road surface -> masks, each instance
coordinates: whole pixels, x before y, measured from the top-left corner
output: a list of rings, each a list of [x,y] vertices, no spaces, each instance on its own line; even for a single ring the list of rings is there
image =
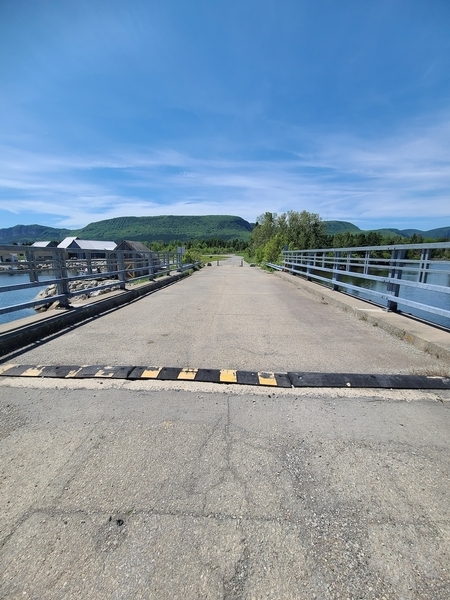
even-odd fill
[[[335,599],[339,598],[448,600],[450,587],[449,440],[449,392],[325,391],[266,390],[258,388],[156,382],[74,381],[0,379],[1,409],[1,499],[0,526],[1,598],[105,598],[193,599]]]
[[[287,599],[449,600],[450,583],[450,462],[450,390],[281,389],[186,382],[100,379],[74,380],[0,376],[0,598],[83,599],[220,600]],[[363,321],[307,295],[282,279],[239,264],[236,260],[210,267],[175,285],[74,328],[13,357],[22,364],[131,364],[251,369],[407,373],[449,368],[431,357]]]
[[[15,355],[14,362],[34,365],[137,365],[215,369],[236,369],[256,371],[302,371],[359,373],[443,374],[443,363],[398,338],[294,286],[277,276],[249,266],[240,267],[241,257],[235,257],[203,269],[192,276],[120,308],[72,328]]]

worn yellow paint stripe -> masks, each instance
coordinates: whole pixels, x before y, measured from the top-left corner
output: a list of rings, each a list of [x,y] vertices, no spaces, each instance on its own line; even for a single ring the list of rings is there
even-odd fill
[[[260,385],[271,386],[278,386],[277,381],[274,373],[263,372],[259,372],[258,375],[259,383]]]
[[[141,378],[156,379],[162,369],[162,367],[158,367],[160,368],[152,369],[148,369],[144,370],[140,377]]]
[[[35,366],[37,367],[32,367],[24,371],[21,376],[26,377],[36,377],[40,376],[45,367],[43,366]]]
[[[8,364],[6,365],[0,366],[0,375],[4,373],[10,369],[16,367],[20,365],[14,364]]]
[[[85,367],[83,366],[80,367],[72,370],[64,377],[67,378],[72,378],[76,377],[79,372]]]
[[[224,370],[220,370],[220,382],[229,383],[237,383],[237,374],[236,370],[232,370],[222,369]]]
[[[102,369],[101,369],[95,373],[94,377],[105,378],[110,378],[114,376],[114,371],[106,371]],[[112,367],[105,367],[106,369],[110,369]]]
[[[177,378],[177,379],[182,380],[194,380],[197,373],[198,369],[188,368],[182,368],[180,372]]]

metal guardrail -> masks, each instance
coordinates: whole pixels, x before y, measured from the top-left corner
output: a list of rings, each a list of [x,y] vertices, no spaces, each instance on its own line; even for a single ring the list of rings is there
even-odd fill
[[[8,245],[0,245],[0,273],[13,275],[26,274],[29,280],[0,286],[0,294],[4,294],[21,290],[36,288],[36,294],[46,286],[56,285],[57,294],[49,297],[23,302],[0,306],[0,315],[28,308],[33,308],[58,302],[63,306],[69,306],[69,299],[112,287],[111,280],[117,280],[117,288],[125,289],[126,284],[145,279],[151,280],[160,275],[167,274],[173,271],[182,271],[195,267],[198,263],[182,264],[182,254],[175,252],[156,252],[106,251],[75,251],[69,250],[70,254],[77,254],[76,258],[70,258],[66,250],[58,248],[42,248],[30,246]],[[80,280],[94,281],[97,283],[82,289],[70,289],[69,283]],[[107,278],[109,283],[99,283]]]
[[[407,313],[450,329],[450,249],[450,242],[438,243],[342,248],[284,251],[282,264],[266,263],[271,268],[292,273],[327,286],[337,291],[342,291],[384,307],[388,310]]]

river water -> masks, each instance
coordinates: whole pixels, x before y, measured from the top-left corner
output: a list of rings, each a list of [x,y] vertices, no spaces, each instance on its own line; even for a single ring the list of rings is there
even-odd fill
[[[31,282],[27,273],[13,272],[0,272],[0,308],[14,305],[33,300],[38,293],[46,286],[46,281],[53,279],[53,275],[40,275],[40,280],[42,280],[42,286],[24,289],[7,292],[1,292],[1,287]],[[0,314],[0,324],[2,324],[36,314],[35,310],[31,308],[4,314]]]
[[[398,309],[402,312],[450,329],[450,318],[434,314],[402,304],[401,298],[419,303],[450,311],[450,294],[432,291],[401,285],[402,280],[398,280],[400,284]],[[372,280],[366,280],[359,277],[341,275],[340,281],[361,287],[359,290],[352,290],[347,293],[362,299],[371,301],[383,306],[387,306],[387,300],[383,305],[381,299],[370,296],[370,291],[373,290],[377,292],[386,293],[386,284]],[[430,265],[425,283],[450,288],[450,262],[437,262]],[[413,270],[409,271],[405,269],[402,273],[402,279],[406,281],[417,281],[417,272]],[[377,270],[376,275],[384,277],[388,277],[388,271]],[[319,274],[324,276],[324,272]]]

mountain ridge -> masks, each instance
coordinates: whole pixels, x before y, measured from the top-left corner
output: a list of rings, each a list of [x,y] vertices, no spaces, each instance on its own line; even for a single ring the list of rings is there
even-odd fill
[[[0,228],[0,244],[25,243],[40,241],[60,240],[69,236],[76,236],[82,239],[115,240],[128,239],[145,242],[163,241],[168,242],[176,240],[185,241],[192,239],[208,239],[217,238],[226,240],[237,239],[247,241],[255,225],[238,216],[226,215],[184,216],[163,215],[148,217],[119,217],[93,222],[80,229],[72,230],[64,228],[55,228],[38,224],[26,225],[18,225],[8,228]],[[334,220],[325,222],[328,234],[345,233],[366,233],[370,231],[403,236],[408,238],[415,234],[430,239],[450,238],[450,226],[428,230],[387,228],[370,230],[362,230],[351,222]]]

